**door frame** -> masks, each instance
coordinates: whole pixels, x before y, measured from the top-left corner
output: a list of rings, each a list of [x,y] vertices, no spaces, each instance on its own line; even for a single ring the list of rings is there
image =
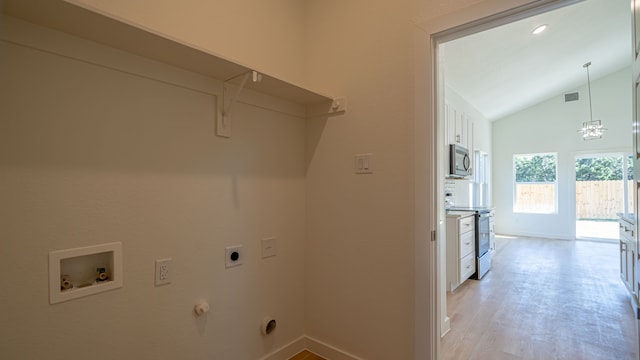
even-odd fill
[[[414,310],[414,360],[440,359],[441,330],[447,326],[444,252],[446,236],[445,232],[444,185],[446,154],[444,143],[444,84],[438,58],[438,47],[445,42],[578,3],[585,0],[517,0],[489,0],[440,16],[415,20],[414,43],[414,175]]]

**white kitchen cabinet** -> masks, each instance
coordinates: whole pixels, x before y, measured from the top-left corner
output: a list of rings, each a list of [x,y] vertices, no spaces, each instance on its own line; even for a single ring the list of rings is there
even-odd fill
[[[464,112],[460,114],[460,122],[459,129],[460,136],[462,143],[460,143],[468,149],[473,161],[473,149],[474,151],[473,142],[473,132],[474,128],[473,119]]]
[[[467,139],[466,129],[465,122],[466,118],[463,112],[455,110],[454,124],[455,140],[456,143],[466,147]]]
[[[452,211],[447,214],[446,223],[446,266],[447,290],[453,291],[476,272],[475,259],[475,215],[471,212],[458,212]]]
[[[473,119],[467,114],[448,103],[445,103],[445,133],[446,145],[455,144],[460,145],[468,149],[472,162],[473,160],[473,136],[474,128]]]
[[[489,214],[489,220],[490,218],[489,225],[489,229],[490,235],[489,233],[490,245],[490,251],[493,252],[496,250],[495,237],[495,211],[492,210]]]
[[[635,295],[636,291],[635,274],[635,253],[636,249],[634,231],[635,233],[634,225],[630,222],[623,218],[619,218],[620,251],[620,276],[623,282],[630,292]]]
[[[459,144],[456,140],[456,124],[457,110],[452,106],[448,104],[445,104],[445,133],[446,131],[445,137],[447,146],[451,144]]]

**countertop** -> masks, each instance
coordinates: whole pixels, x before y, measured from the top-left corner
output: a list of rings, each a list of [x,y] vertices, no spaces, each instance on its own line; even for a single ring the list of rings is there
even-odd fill
[[[446,215],[446,217],[450,218],[459,217],[461,218],[469,216],[474,216],[475,214],[475,212],[471,211],[465,211],[451,210],[447,210]]]
[[[632,225],[635,224],[635,215],[632,213],[616,213],[616,214],[620,219],[624,220]]]

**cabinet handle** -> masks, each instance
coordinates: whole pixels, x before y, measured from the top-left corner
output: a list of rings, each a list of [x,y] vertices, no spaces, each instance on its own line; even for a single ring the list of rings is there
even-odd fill
[[[465,245],[469,245],[470,243],[471,242],[466,242]]]

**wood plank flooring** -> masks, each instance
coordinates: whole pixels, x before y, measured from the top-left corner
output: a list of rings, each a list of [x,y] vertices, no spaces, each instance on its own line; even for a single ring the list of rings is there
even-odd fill
[[[610,243],[522,238],[498,238],[491,269],[481,281],[470,279],[448,296],[447,312],[451,320],[451,331],[442,338],[442,359],[476,359],[480,360],[519,359],[635,359],[635,322],[628,292],[619,277],[618,243]]]

